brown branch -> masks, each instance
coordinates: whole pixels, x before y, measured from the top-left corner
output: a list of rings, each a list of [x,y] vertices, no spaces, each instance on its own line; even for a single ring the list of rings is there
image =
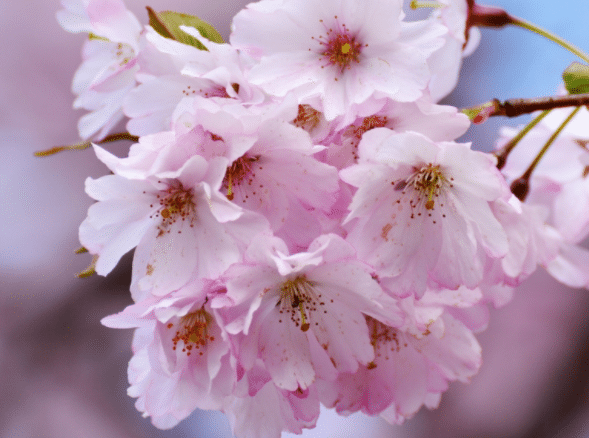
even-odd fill
[[[490,116],[500,116],[515,117],[537,111],[557,108],[582,106],[589,105],[589,93],[584,94],[579,94],[559,96],[552,96],[539,98],[525,99],[509,99],[503,102],[496,99],[492,102],[495,104],[495,112]]]
[[[463,109],[462,111],[476,124],[482,123],[490,117],[498,116],[515,117],[537,111],[559,108],[584,106],[589,105],[589,93],[558,96],[554,96],[535,98],[522,98],[510,99],[503,101],[496,99],[475,107]]]

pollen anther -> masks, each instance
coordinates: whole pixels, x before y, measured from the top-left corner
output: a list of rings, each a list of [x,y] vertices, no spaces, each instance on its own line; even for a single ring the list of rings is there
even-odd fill
[[[290,313],[292,322],[304,332],[308,331],[310,327],[309,317],[311,313],[317,310],[317,304],[322,304],[314,290],[314,284],[301,275],[297,277],[286,281],[280,286],[280,298],[277,304],[280,308],[280,313]]]

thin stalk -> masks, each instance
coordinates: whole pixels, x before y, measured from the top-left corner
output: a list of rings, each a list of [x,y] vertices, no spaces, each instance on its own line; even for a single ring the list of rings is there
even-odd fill
[[[538,164],[543,156],[562,131],[575,115],[580,111],[581,107],[576,107],[571,113],[561,124],[548,140],[524,174],[525,175],[530,176],[535,168]]]
[[[589,55],[588,55],[580,49],[562,38],[536,25],[526,21],[517,17],[512,16],[510,24],[521,27],[544,37],[552,41],[574,54],[580,58],[588,64],[589,64]]]
[[[530,182],[530,177],[542,158],[556,139],[566,126],[579,111],[582,107],[576,107],[571,113],[561,124],[555,132],[551,136],[534,159],[526,171],[522,175],[522,176],[514,181],[511,186],[511,190],[518,199],[523,202],[525,199],[529,190]]]
[[[500,152],[496,154],[498,160],[497,167],[498,169],[502,169],[506,162],[507,158],[510,153],[530,130],[534,128],[539,122],[549,114],[551,110],[545,110],[533,119],[514,137],[506,144]]]

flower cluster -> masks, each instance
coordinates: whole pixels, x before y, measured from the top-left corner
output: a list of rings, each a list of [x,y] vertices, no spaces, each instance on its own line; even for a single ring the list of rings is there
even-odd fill
[[[401,0],[263,0],[249,5],[234,18],[230,44],[223,43],[215,32],[194,17],[150,11],[150,25],[142,26],[119,0],[65,0],[57,19],[67,31],[88,33],[83,62],[74,79],[75,106],[91,111],[80,120],[80,136],[100,141],[125,117],[129,134],[139,138],[122,159],[94,144],[95,153],[113,174],[85,181],[87,194],[96,200],[80,228],[80,242],[96,257],[95,272],[106,276],[126,252],[134,249],[131,290],[134,305],[102,320],[107,327],[136,328],[129,370],[129,395],[137,398],[136,407],[159,428],[171,428],[197,408],[224,411],[238,437],[279,437],[283,430],[296,433],[315,425],[321,404],[344,414],[361,411],[397,424],[414,415],[423,405],[434,409],[451,381],[467,382],[481,366],[481,349],[473,334],[487,326],[487,304],[502,305],[510,300],[512,288],[532,273],[539,263],[564,282],[586,286],[589,282],[575,246],[587,233],[589,225],[559,214],[559,203],[574,204],[584,183],[588,162],[573,136],[564,147],[579,151],[578,172],[574,179],[556,163],[538,173],[534,200],[549,191],[552,210],[522,203],[512,193],[493,156],[454,141],[470,127],[469,119],[454,108],[435,103],[455,86],[462,56],[477,42],[466,43],[466,0],[443,0],[441,8],[425,20],[406,22]],[[575,203],[584,218],[588,203]],[[519,173],[513,160],[505,174]]]

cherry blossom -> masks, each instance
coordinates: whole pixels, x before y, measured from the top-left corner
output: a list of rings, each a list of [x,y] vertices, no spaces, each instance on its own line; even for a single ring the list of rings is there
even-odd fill
[[[310,0],[269,1],[264,0],[250,5],[234,17],[231,43],[261,61],[248,72],[249,79],[273,95],[282,96],[293,89],[304,104],[307,99],[319,98],[322,111],[328,121],[348,113],[347,108],[354,104],[360,104],[373,97],[389,97],[398,101],[413,101],[420,97],[431,76],[425,61],[443,42],[442,35],[447,31],[444,26],[430,21],[403,23],[402,1],[371,0],[360,4],[351,0],[318,2]]]
[[[57,19],[63,28],[71,32],[88,32],[90,39],[84,45],[83,57],[84,61],[74,76],[72,90],[78,97],[74,102],[74,108],[82,108],[92,111],[80,119],[78,126],[81,138],[87,139],[95,135],[99,139],[104,137],[123,117],[122,104],[125,97],[135,85],[135,74],[138,70],[137,57],[140,50],[140,35],[142,28],[138,20],[125,6],[121,0],[62,0],[62,5],[66,8],[57,13]]]
[[[224,408],[235,435],[241,438],[256,438],[262,436],[272,438],[280,438],[282,431],[300,434],[304,428],[313,428],[321,411],[317,391],[313,385],[305,390],[287,391],[276,386],[272,381],[268,372],[263,366],[259,360],[255,367],[244,373],[236,389],[236,397]]]
[[[355,259],[352,247],[334,234],[318,237],[309,247],[309,251],[289,255],[285,244],[276,238],[251,245],[245,256],[245,263],[231,267],[227,272],[227,294],[235,303],[236,309],[229,309],[227,331],[238,336],[238,355],[240,362],[246,370],[251,369],[260,358],[276,386],[287,391],[307,390],[318,377],[333,379],[338,371],[356,372],[359,364],[368,364],[374,357],[363,314],[372,315],[393,325],[399,325],[402,320],[394,302],[386,297],[369,272],[369,267]]]
[[[378,269],[381,276],[389,278],[390,287],[402,295],[410,293],[422,294],[427,286],[455,289],[461,285],[476,287],[483,280],[485,256],[502,258],[508,250],[505,231],[492,213],[489,203],[506,195],[506,186],[495,167],[495,160],[488,155],[470,150],[468,146],[451,142],[434,143],[423,135],[411,132],[398,134],[384,127],[367,132],[359,144],[359,163],[340,172],[342,179],[358,189],[349,207],[350,213],[347,218],[349,233],[347,239],[357,250],[360,258]]]
[[[458,380],[466,382],[476,373],[481,364],[481,348],[467,326],[444,310],[446,306],[468,308],[481,299],[481,291],[462,288],[458,291],[428,292],[417,302],[412,296],[403,300],[401,306],[406,314],[404,327],[391,327],[367,316],[370,339],[375,352],[374,360],[354,373],[340,373],[336,382],[319,382],[322,402],[329,407],[335,407],[339,413],[346,415],[360,410],[369,415],[380,415],[391,423],[398,424],[413,416],[423,404],[431,409],[437,407],[441,394],[447,387],[449,381]]]
[[[193,273],[205,278],[215,278],[233,263],[241,259],[240,245],[245,246],[257,232],[263,231],[267,225],[263,218],[244,211],[230,202],[218,192],[228,162],[220,157],[208,163],[201,157],[196,155],[190,159],[177,171],[158,174],[145,179],[130,180],[118,175],[105,176],[95,180],[88,178],[86,184],[87,193],[99,202],[90,207],[87,218],[80,227],[80,240],[91,253],[99,255],[95,268],[97,273],[104,275],[111,271],[123,254],[137,246],[134,261],[134,279],[140,289],[158,295],[163,295],[184,285]]]
[[[357,111],[357,119],[352,123],[345,126],[329,139],[331,143],[327,151],[326,161],[340,169],[356,163],[358,158],[358,145],[364,133],[372,129],[380,127],[386,127],[398,132],[414,131],[425,135],[435,141],[450,141],[464,134],[470,125],[468,118],[453,107],[432,104],[427,98],[421,98],[413,102],[398,102],[388,99],[384,99],[373,103],[372,108],[362,104]]]
[[[130,133],[137,135],[142,135],[169,130],[172,126],[174,112],[181,100],[201,96],[215,99],[230,100],[245,106],[260,104],[265,101],[266,95],[258,88],[250,84],[244,77],[243,70],[254,63],[245,53],[239,51],[227,44],[217,44],[203,39],[194,28],[182,26],[182,29],[202,42],[209,50],[201,50],[161,36],[151,28],[147,28],[146,39],[151,47],[165,57],[169,70],[162,74],[150,74],[142,72],[137,76],[141,84],[130,92],[125,100],[123,108],[125,113],[130,119],[127,125]]]
[[[130,396],[137,397],[137,409],[152,417],[153,424],[161,428],[170,428],[186,417],[195,409],[221,409],[230,399],[236,380],[236,373],[229,360],[229,344],[224,333],[216,321],[215,311],[211,307],[211,300],[222,291],[215,283],[194,281],[177,292],[175,298],[167,298],[157,301],[152,297],[128,307],[120,313],[103,318],[102,323],[111,328],[138,328],[135,335],[134,354],[129,366]]]

